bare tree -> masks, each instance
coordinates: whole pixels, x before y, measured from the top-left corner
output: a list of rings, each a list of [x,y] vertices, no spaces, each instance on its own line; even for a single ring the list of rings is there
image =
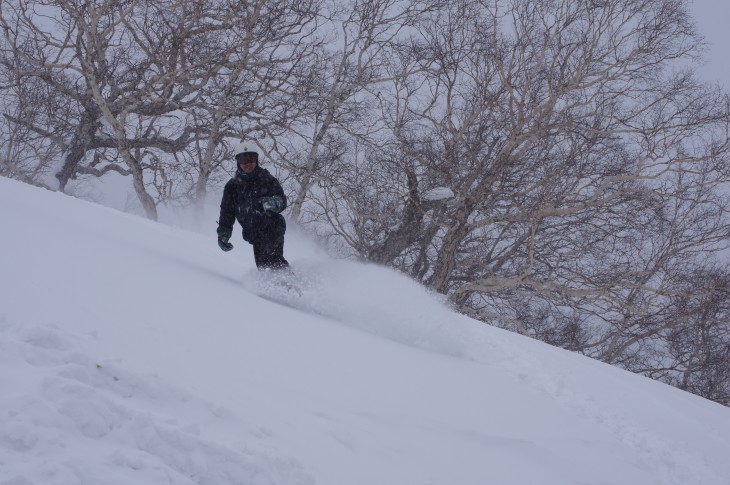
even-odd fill
[[[63,132],[65,160],[58,175],[62,190],[70,179],[82,174],[100,176],[112,170],[131,176],[136,193],[148,217],[157,218],[156,203],[179,196],[197,200],[204,198],[209,178],[225,155],[225,139],[238,139],[257,130],[263,134],[296,114],[294,91],[304,63],[316,46],[315,31],[320,2],[246,2],[234,5],[227,2],[149,2],[109,0],[100,3],[60,0],[48,3],[4,1],[2,19],[8,51],[6,67],[22,64],[28,68],[15,71],[16,77],[43,82],[70,106],[70,115],[56,120],[54,128],[24,118],[15,121],[38,133]]]
[[[727,265],[702,265],[692,269],[685,266],[673,287],[674,293],[670,301],[669,314],[681,317],[673,319],[672,325],[667,325],[663,330],[662,341],[666,345],[653,347],[651,352],[646,352],[632,364],[631,370],[636,371],[723,404],[730,405],[730,315],[729,311],[730,291]]]
[[[122,29],[125,17],[133,12],[136,2],[61,2],[42,4],[35,2],[3,2],[2,24],[12,56],[22,68],[15,75],[24,82],[28,80],[45,83],[66,108],[66,116],[53,118],[49,124],[38,123],[31,119],[14,120],[39,134],[50,132],[57,133],[65,140],[62,147],[65,157],[58,177],[62,191],[70,179],[81,173],[100,175],[112,170],[132,176],[134,188],[148,216],[156,218],[156,206],[145,186],[141,147],[146,146],[126,131],[149,132],[150,127],[132,114],[132,110],[146,98],[156,94],[148,79],[154,76],[133,60],[138,51]],[[84,164],[90,150],[95,150],[93,159]],[[144,94],[140,94],[139,83],[149,88]]]
[[[728,182],[729,114],[727,94],[697,80],[678,63],[696,56],[702,44],[682,0],[548,1],[451,1],[445,11],[419,30],[422,37],[414,46],[424,64],[406,78],[396,80],[380,97],[391,137],[386,149],[349,154],[337,182],[325,187],[318,203],[340,239],[358,255],[400,268],[442,294],[461,312],[644,373],[659,350],[666,357],[669,334],[692,326],[677,306],[678,299],[695,299],[709,289],[676,288],[683,277],[713,264],[711,256],[728,247],[728,201],[720,187]],[[430,196],[439,187],[448,198]]]
[[[53,94],[48,92],[41,83],[21,82],[14,76],[14,70],[6,69],[0,65],[0,98],[5,109],[0,122],[0,139],[2,148],[0,152],[0,175],[16,179],[30,184],[48,188],[48,175],[53,169],[52,163],[58,156],[59,148],[57,139],[49,133],[39,134],[14,121],[21,119],[42,119],[50,113],[41,107],[48,106]]]
[[[328,41],[317,53],[317,62],[312,64],[301,95],[308,108],[304,115],[291,126],[286,138],[275,147],[278,159],[292,179],[295,192],[291,205],[291,217],[306,223],[317,219],[321,215],[316,203],[310,206],[313,211],[304,217],[302,213],[306,199],[312,195],[313,188],[319,184],[332,185],[337,183],[338,165],[346,153],[352,151],[359,140],[374,141],[381,124],[372,110],[377,106],[377,91],[396,77],[404,77],[410,69],[419,69],[415,64],[392,66],[393,53],[402,49],[409,36],[409,30],[420,23],[430,13],[440,9],[440,2],[431,1],[357,0],[346,4],[337,5],[330,12],[323,30],[328,33]]]
[[[214,24],[221,26],[216,51],[208,54],[216,59],[215,77],[203,86],[197,98],[187,111],[196,127],[197,135],[195,151],[200,175],[195,185],[195,198],[200,201],[205,196],[209,177],[222,161],[230,159],[222,143],[226,140],[240,140],[249,136],[276,139],[302,116],[301,86],[308,75],[312,58],[323,42],[318,30],[322,7],[321,1],[269,2],[261,1],[246,4],[247,9],[218,8]]]

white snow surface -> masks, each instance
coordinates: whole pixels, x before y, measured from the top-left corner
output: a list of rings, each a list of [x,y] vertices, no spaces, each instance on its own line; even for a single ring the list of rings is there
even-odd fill
[[[238,238],[233,252],[221,253],[212,234],[203,235],[153,222],[59,194],[0,179],[0,485],[99,484],[109,485],[218,484],[427,485],[569,485],[730,484],[730,409],[651,380],[460,316],[414,282],[385,268],[331,259],[295,231],[288,235],[286,250],[304,294],[277,293],[254,269],[250,247]]]
[[[423,200],[430,201],[437,201],[449,199],[453,198],[455,195],[451,189],[447,187],[439,187],[429,190],[423,194]]]

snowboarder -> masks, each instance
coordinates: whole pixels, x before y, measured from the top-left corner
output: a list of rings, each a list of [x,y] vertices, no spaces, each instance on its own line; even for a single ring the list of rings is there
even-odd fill
[[[287,200],[279,181],[267,170],[259,166],[259,155],[253,142],[246,142],[236,146],[233,153],[238,167],[235,176],[225,184],[220,209],[219,225],[217,230],[219,247],[224,251],[230,251],[234,246],[229,242],[236,218],[241,225],[243,239],[252,245],[256,265],[259,270],[288,268],[289,264],[283,255],[284,237],[286,226],[284,217],[280,213],[287,207]]]

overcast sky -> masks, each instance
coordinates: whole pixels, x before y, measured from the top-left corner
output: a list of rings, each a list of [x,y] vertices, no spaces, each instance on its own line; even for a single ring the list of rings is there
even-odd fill
[[[702,76],[709,81],[716,81],[721,83],[730,90],[730,66],[728,66],[728,49],[730,45],[730,3],[726,0],[694,0],[691,5],[700,32],[706,37],[706,41],[710,44],[706,57],[707,63],[701,69]]]

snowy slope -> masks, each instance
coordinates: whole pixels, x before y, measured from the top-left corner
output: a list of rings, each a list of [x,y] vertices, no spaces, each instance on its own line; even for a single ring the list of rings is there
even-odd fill
[[[262,284],[253,266],[250,250],[240,239],[231,253],[219,252],[213,234],[202,236],[0,178],[0,485],[95,484],[115,485],[216,484],[431,485],[730,484],[730,409],[658,383],[519,336],[485,326],[449,311],[419,286],[387,269],[328,259],[297,235],[288,236],[286,254],[304,282],[305,296],[295,304],[306,307],[304,312],[256,296]]]

